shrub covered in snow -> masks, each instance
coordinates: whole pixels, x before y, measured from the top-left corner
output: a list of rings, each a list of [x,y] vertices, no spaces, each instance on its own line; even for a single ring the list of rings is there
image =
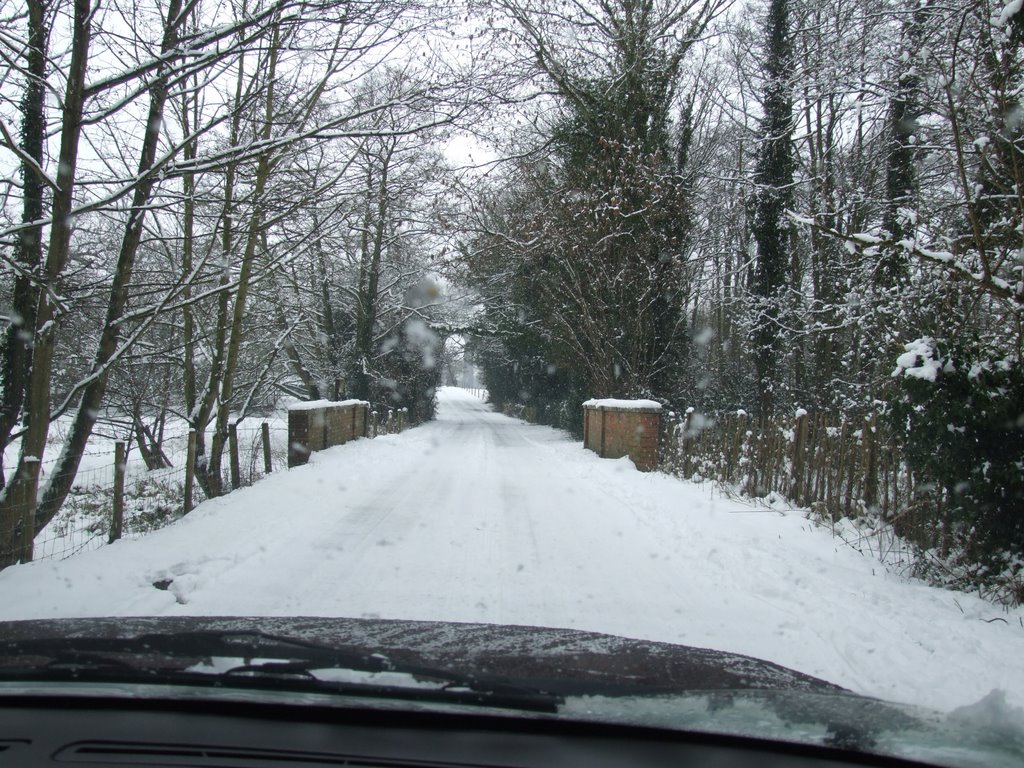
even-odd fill
[[[1016,578],[1024,551],[1024,368],[1018,360],[988,356],[985,350],[921,339],[908,345],[895,373],[900,385],[890,414],[894,430],[903,443],[908,465],[932,484],[929,519],[924,522],[941,532],[935,546],[942,561],[970,563],[973,578]]]

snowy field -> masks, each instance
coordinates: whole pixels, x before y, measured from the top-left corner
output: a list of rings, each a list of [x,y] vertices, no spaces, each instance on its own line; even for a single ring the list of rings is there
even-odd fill
[[[1009,703],[1024,707],[1024,609],[1008,611],[965,594],[940,590],[887,573],[878,562],[843,545],[798,512],[782,513],[745,504],[663,475],[638,473],[628,460],[601,460],[561,432],[503,417],[466,391],[442,389],[437,420],[403,434],[350,443],[315,455],[308,466],[269,476],[253,486],[201,505],[186,518],[164,529],[61,561],[41,561],[0,571],[0,619],[125,615],[310,615],[491,622],[575,628],[739,652],[776,662],[869,695],[946,710],[976,701],[995,688],[1007,690]],[[174,579],[166,592],[153,582]]]

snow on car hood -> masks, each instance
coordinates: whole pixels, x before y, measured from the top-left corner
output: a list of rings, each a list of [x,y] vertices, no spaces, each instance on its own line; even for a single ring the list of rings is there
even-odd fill
[[[514,711],[503,716],[563,718],[804,743],[912,758],[942,766],[1020,766],[1024,760],[1024,715],[995,691],[976,704],[945,714],[889,703],[852,693],[829,682],[750,656],[575,630],[492,624],[341,618],[148,617],[121,619],[76,619],[0,622],[0,662],[10,669],[18,652],[39,641],[58,640],[77,642],[184,636],[193,638],[190,651],[161,658],[161,650],[144,653],[139,665],[165,672],[170,669],[220,671],[216,662],[195,650],[194,633],[283,638],[342,653],[393,661],[397,674],[338,672],[325,678],[351,682],[396,682],[413,689],[427,686],[406,671],[417,667],[497,680],[557,696],[559,705],[550,715]],[[359,694],[345,693],[335,703],[330,697],[302,695],[276,689],[275,681],[234,691],[231,680],[211,691],[173,691],[171,698],[198,696],[316,706],[350,706]],[[161,698],[167,694],[144,680],[140,686],[82,685],[74,694]],[[429,702],[384,698],[357,705],[417,710],[434,706]],[[11,686],[0,679],[0,695],[27,692],[23,682]]]
[[[152,633],[168,634],[202,631],[257,631],[324,645],[338,650],[380,653],[400,662],[464,671],[484,673],[529,685],[544,682],[555,683],[562,692],[612,690],[618,692],[749,689],[843,691],[842,687],[753,657],[711,650],[567,629],[469,623],[342,618],[196,617],[144,617],[123,619],[71,619],[0,622],[0,636],[9,641],[44,637],[87,638],[129,638]]]

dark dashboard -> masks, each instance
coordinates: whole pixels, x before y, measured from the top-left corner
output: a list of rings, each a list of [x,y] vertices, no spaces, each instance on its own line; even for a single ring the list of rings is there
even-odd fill
[[[88,699],[76,697],[23,697],[0,701],[0,766],[50,766],[66,764],[101,766],[203,766],[208,768],[330,766],[405,768],[452,766],[488,768],[540,768],[544,766],[650,766],[712,766],[716,768],[832,768],[843,765],[916,766],[903,760],[826,748],[626,726],[467,714],[327,708],[226,702]]]

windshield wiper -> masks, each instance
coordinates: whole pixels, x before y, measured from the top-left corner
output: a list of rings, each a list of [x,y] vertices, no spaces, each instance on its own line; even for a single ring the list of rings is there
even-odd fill
[[[565,700],[553,692],[520,686],[502,680],[395,661],[379,653],[365,653],[341,650],[299,639],[255,631],[241,630],[146,634],[128,638],[49,638],[0,642],[0,681],[143,683],[320,693],[422,702],[470,705],[554,713]],[[383,672],[411,678],[410,684],[383,684],[372,679]],[[368,680],[330,680],[330,672],[365,674]],[[240,660],[220,668],[206,661],[215,659]],[[317,676],[316,672],[328,672],[327,680]],[[425,687],[424,682],[437,682],[437,687]]]

